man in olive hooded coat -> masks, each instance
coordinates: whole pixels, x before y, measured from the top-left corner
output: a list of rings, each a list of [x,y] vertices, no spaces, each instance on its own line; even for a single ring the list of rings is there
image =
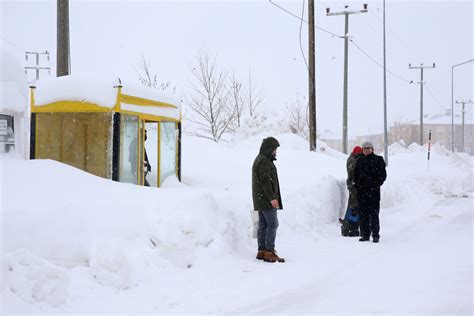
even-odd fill
[[[276,151],[280,144],[274,137],[268,137],[261,143],[260,151],[253,164],[252,171],[252,191],[254,210],[258,212],[259,216],[258,237],[258,248],[257,259],[269,262],[284,262],[284,259],[280,257],[276,254],[275,247],[276,232],[279,224],[278,225],[277,209],[283,209],[278,179],[277,170],[273,162],[276,160]]]

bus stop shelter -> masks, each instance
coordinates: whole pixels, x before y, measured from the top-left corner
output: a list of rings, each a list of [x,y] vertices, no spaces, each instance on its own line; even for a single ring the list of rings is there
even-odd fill
[[[30,159],[52,159],[78,168],[98,176],[116,181],[158,187],[170,176],[175,176],[181,180],[181,104],[151,88],[131,86],[91,80],[87,78],[76,78],[68,76],[50,79],[31,87],[31,122]]]

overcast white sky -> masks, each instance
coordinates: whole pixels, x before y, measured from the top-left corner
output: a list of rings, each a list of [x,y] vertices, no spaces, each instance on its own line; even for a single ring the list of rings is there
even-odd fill
[[[299,20],[284,12],[265,0],[255,1],[86,1],[70,0],[70,29],[72,74],[98,73],[102,77],[120,77],[128,82],[138,80],[134,68],[142,54],[149,56],[162,81],[171,81],[183,96],[189,89],[190,69],[198,49],[205,47],[217,57],[217,63],[222,67],[234,71],[245,80],[250,67],[255,81],[263,88],[266,106],[282,113],[288,100],[295,99],[297,92],[307,95],[307,71],[299,46]],[[389,122],[403,118],[407,120],[419,119],[419,70],[409,70],[407,65],[431,64],[436,61],[436,69],[425,70],[425,113],[439,113],[451,107],[451,66],[473,58],[473,1],[403,1],[387,0],[387,67],[399,76],[416,83],[410,84],[388,73],[388,114]],[[1,44],[13,48],[23,60],[25,51],[50,51],[54,68],[56,44],[56,1],[13,1],[1,0]],[[382,69],[351,44],[349,50],[349,135],[383,131],[383,119]],[[316,34],[317,120],[319,130],[330,129],[342,135],[343,40],[318,30]],[[340,35],[344,29],[344,16],[327,17],[324,9],[329,6],[334,11],[341,11],[346,3],[354,10],[362,8],[362,3],[368,3],[370,12],[351,16],[349,31],[356,43],[378,62],[382,64],[382,1],[316,1],[316,25]],[[455,69],[455,99],[473,99],[473,62]],[[273,1],[297,15],[301,15],[303,0],[285,1]],[[307,24],[303,23],[302,44],[307,55]]]

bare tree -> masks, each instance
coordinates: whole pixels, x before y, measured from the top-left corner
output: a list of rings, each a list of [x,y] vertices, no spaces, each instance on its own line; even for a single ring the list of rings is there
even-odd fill
[[[233,123],[235,119],[235,112],[231,105],[229,91],[226,86],[228,76],[226,72],[218,69],[216,65],[215,58],[210,57],[208,51],[201,49],[196,56],[197,65],[192,70],[194,81],[191,83],[192,93],[190,97],[189,107],[194,117],[189,120],[197,126],[191,133],[192,135],[213,140],[213,141],[218,142],[224,134],[232,131]]]
[[[229,80],[229,92],[231,99],[231,101],[235,116],[235,123],[237,127],[240,127],[244,109],[245,105],[244,97],[242,91],[243,86],[242,82],[237,79],[234,72]]]
[[[403,123],[402,123],[401,119],[397,119],[399,120],[395,121],[392,127],[390,127],[389,134],[389,144],[390,144],[401,141],[402,140],[406,143],[411,143],[413,140],[411,136],[411,132],[410,127]]]
[[[135,68],[140,82],[144,85],[158,90],[171,92],[172,94],[176,94],[176,87],[172,87],[170,81],[164,82],[158,82],[158,75],[153,69],[151,62],[151,57],[148,58],[148,60],[142,55],[140,60],[138,64]]]
[[[309,110],[309,103],[305,101],[303,96],[303,100],[301,100],[299,92],[297,92],[296,101],[290,101],[291,103],[286,107],[288,115],[288,127],[290,132],[297,134],[308,140],[309,134],[309,116],[308,118]]]
[[[255,87],[253,86],[251,72],[249,69],[248,84],[247,82],[246,99],[247,107],[249,111],[250,116],[253,116],[257,108],[263,101],[263,95],[261,90],[259,89],[255,90]]]

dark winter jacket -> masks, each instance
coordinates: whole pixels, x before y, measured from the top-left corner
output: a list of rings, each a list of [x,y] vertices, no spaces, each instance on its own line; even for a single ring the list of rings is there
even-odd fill
[[[252,193],[254,209],[255,211],[272,209],[271,200],[277,199],[281,210],[283,208],[277,172],[277,170],[273,162],[276,158],[273,154],[274,150],[279,147],[279,143],[274,137],[269,137],[264,139],[261,145],[260,151],[253,163],[252,172]]]
[[[352,209],[354,209],[358,207],[357,196],[357,190],[354,184],[354,170],[356,165],[356,161],[358,157],[362,154],[357,154],[351,153],[347,160],[346,166],[347,172],[347,178],[346,182],[347,188],[349,191],[348,207]]]
[[[357,160],[354,171],[354,181],[357,192],[357,200],[360,207],[375,209],[380,209],[380,188],[386,179],[387,175],[383,158],[373,153],[367,156],[363,155],[357,158]]]

